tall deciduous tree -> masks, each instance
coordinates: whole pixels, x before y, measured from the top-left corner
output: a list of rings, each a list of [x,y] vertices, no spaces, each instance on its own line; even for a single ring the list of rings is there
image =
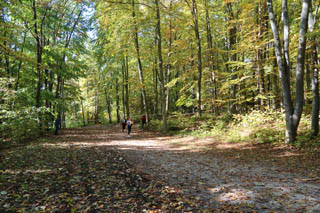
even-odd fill
[[[156,30],[158,49],[159,70],[160,85],[161,94],[161,104],[162,118],[164,126],[164,129],[167,130],[167,121],[166,102],[164,79],[163,59],[162,56],[162,44],[161,29],[160,10],[159,4],[159,0],[155,0],[156,10],[156,19],[157,21]]]
[[[271,27],[273,32],[274,38],[275,50],[277,61],[278,67],[280,74],[285,109],[286,119],[286,142],[292,142],[296,140],[297,133],[297,129],[301,118],[304,101],[304,76],[306,41],[306,36],[308,20],[308,13],[310,4],[310,0],[303,0],[302,8],[301,13],[301,17],[299,37],[299,43],[297,59],[296,78],[296,104],[294,108],[291,95],[290,78],[290,66],[288,53],[289,45],[289,23],[287,11],[288,11],[287,1],[283,0],[282,8],[283,10],[284,34],[284,46],[282,50],[280,37],[278,27],[276,21],[273,7],[272,0],[267,0],[268,9]]]

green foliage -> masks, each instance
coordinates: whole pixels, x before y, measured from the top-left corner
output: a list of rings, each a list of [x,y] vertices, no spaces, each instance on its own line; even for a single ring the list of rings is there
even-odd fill
[[[0,124],[1,140],[0,147],[9,147],[21,143],[26,139],[39,136],[41,131],[39,128],[39,118],[38,120],[39,114],[45,115],[45,113],[49,113],[45,107],[40,108],[30,107],[24,107],[16,111],[2,109],[0,112],[0,121],[2,121]]]
[[[202,118],[199,118],[195,116],[188,116],[178,113],[174,120],[177,127],[182,123],[185,125],[180,125],[181,130],[178,134],[191,135],[199,137],[209,136],[217,138],[221,140],[232,142],[271,143],[271,144],[284,142],[284,134],[282,130],[284,127],[282,115],[278,112],[267,112],[253,111],[250,113],[242,115],[239,114],[231,116],[228,112],[217,116],[210,114],[204,114]]]
[[[277,143],[282,141],[284,136],[283,133],[283,131],[279,131],[279,130],[264,128],[266,129],[258,129],[253,132],[249,135],[249,139],[254,142],[257,143]]]

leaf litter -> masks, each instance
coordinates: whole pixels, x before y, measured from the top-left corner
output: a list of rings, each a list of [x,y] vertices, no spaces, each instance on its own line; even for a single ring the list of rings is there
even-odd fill
[[[262,165],[230,158],[229,153],[210,150],[201,150],[201,142],[193,139],[186,142],[180,138],[165,136],[154,132],[140,131],[135,128],[130,139],[117,127],[96,126],[85,128],[64,130],[62,135],[47,138],[45,142],[32,144],[27,146],[0,151],[0,212],[146,212],[226,212],[315,211],[319,209],[320,188],[313,177],[300,176],[287,171],[283,171],[278,167]],[[187,148],[190,144],[195,146]]]

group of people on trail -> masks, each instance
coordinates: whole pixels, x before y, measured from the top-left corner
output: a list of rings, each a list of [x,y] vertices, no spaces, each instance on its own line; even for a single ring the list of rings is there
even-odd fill
[[[124,132],[126,128],[127,125],[128,133],[128,137],[130,137],[131,129],[133,125],[133,122],[131,118],[129,117],[127,121],[125,118],[124,116],[121,121],[122,128],[122,132]],[[144,114],[141,118],[142,129],[144,129],[144,127],[146,124],[146,117]]]
[[[131,130],[133,123],[132,119],[130,118],[129,117],[127,121],[124,117],[123,117],[121,121],[122,127],[122,131],[123,133],[127,125],[128,127],[128,137],[130,136]]]
[[[130,137],[131,130],[133,125],[133,122],[131,118],[129,117],[127,121],[124,116],[121,121],[122,128],[122,132],[124,132],[127,126],[128,133],[128,137]],[[55,133],[53,134],[57,135],[58,133],[59,128],[61,128],[61,122],[60,115],[58,115],[54,123],[55,129]],[[142,115],[141,120],[142,129],[144,129],[145,125],[146,125],[146,116],[144,115]]]

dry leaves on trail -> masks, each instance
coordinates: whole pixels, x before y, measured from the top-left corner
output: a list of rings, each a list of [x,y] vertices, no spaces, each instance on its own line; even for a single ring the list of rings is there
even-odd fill
[[[162,210],[179,210],[190,211],[200,208],[192,200],[184,198],[179,191],[158,181],[148,179],[144,174],[136,172],[134,168],[130,168],[125,160],[115,150],[96,148],[78,148],[74,147],[66,148],[50,148],[38,145],[34,146],[21,148],[13,151],[1,153],[0,188],[0,212],[13,212],[24,211],[28,212],[43,211],[62,212],[60,211],[82,212],[106,211],[113,212],[141,212],[145,210],[151,211]]]
[[[277,170],[251,162],[249,154],[244,161],[242,151],[234,152],[236,158],[232,158],[232,153],[230,149],[224,152],[208,140],[201,140],[168,136],[157,133],[134,129],[130,138],[117,127],[95,126],[79,129],[66,129],[57,137],[42,139],[42,143],[36,143],[23,147],[0,151],[0,212],[14,212],[18,211],[27,212],[97,212],[161,212],[165,211],[172,212],[246,212],[283,210],[289,207],[296,210],[316,209],[319,193],[318,186],[312,185],[316,180],[310,177],[302,178],[308,185],[295,178],[300,176],[282,172],[281,167],[271,167]],[[256,150],[250,150],[251,154],[256,155],[260,153]]]

